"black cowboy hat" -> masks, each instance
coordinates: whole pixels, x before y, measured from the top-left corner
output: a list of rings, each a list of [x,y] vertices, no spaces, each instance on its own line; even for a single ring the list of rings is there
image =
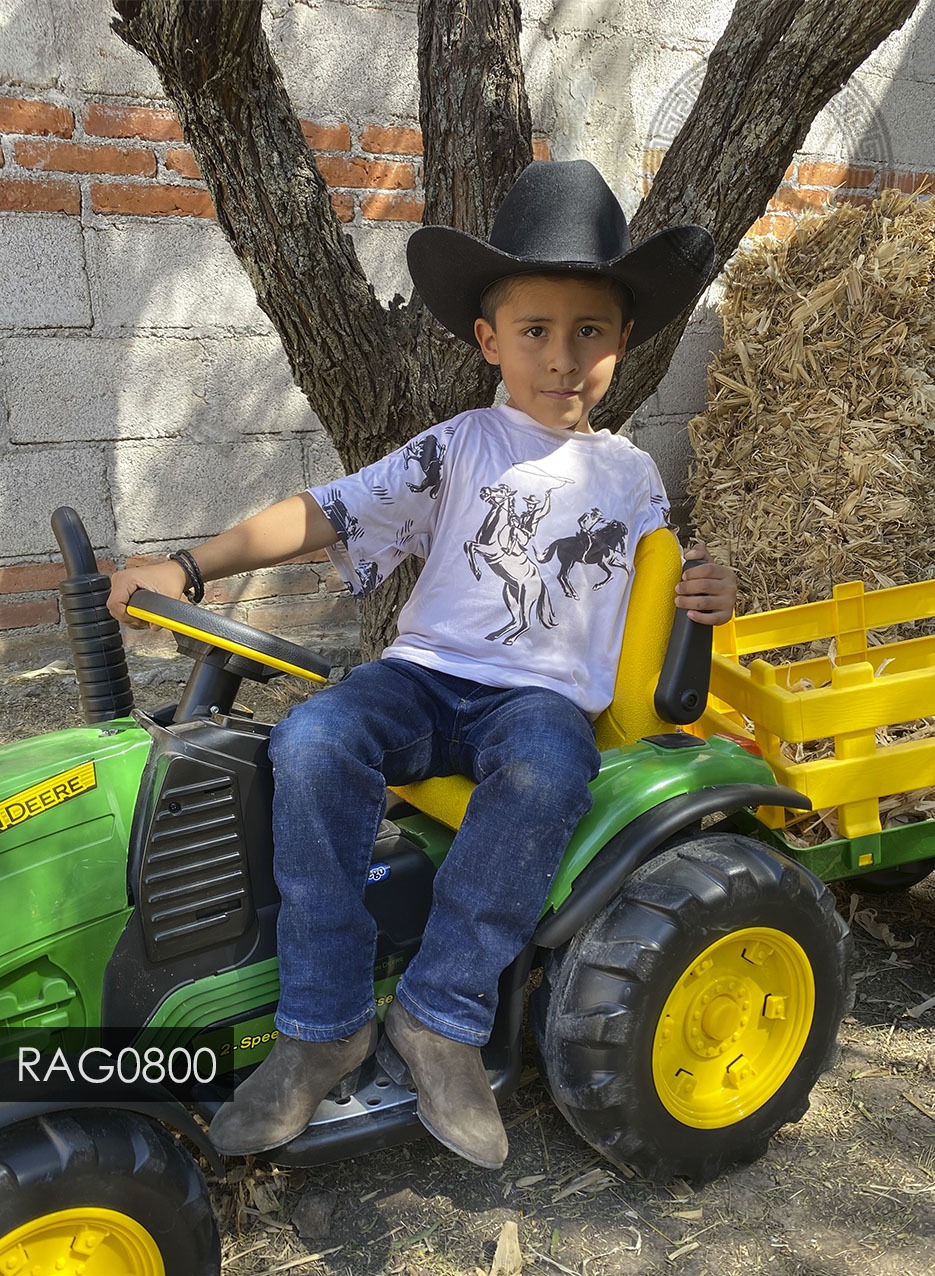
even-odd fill
[[[714,260],[714,243],[707,229],[694,225],[682,225],[663,230],[632,247],[623,209],[597,169],[586,160],[560,162],[534,161],[524,170],[506,196],[496,216],[487,242],[445,226],[420,227],[410,238],[407,250],[409,269],[417,291],[433,315],[456,336],[473,345],[475,320],[479,317],[482,293],[492,284],[506,276],[574,271],[618,279],[633,295],[633,328],[627,346],[631,349],[661,330],[696,298],[708,280]]]

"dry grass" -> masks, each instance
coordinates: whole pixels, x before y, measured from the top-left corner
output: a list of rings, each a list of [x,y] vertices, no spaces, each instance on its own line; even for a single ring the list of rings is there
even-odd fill
[[[935,454],[935,204],[891,190],[865,209],[842,205],[802,223],[787,240],[757,240],[737,254],[726,272],[723,304],[724,346],[708,371],[708,408],[688,426],[696,458],[689,484],[696,529],[712,550],[740,572],[743,610],[757,611],[827,596],[833,583],[860,578],[872,589],[935,576],[935,526],[929,485]]]

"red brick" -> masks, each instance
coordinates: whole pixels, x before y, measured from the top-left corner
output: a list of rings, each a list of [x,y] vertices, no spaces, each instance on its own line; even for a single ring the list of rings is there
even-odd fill
[[[61,562],[25,564],[0,568],[0,595],[9,594],[19,594],[57,589],[59,582],[65,578],[65,568]],[[115,569],[115,564],[110,560],[99,560],[99,570],[105,573],[112,573]]]
[[[96,183],[91,185],[91,199],[94,212],[102,214],[126,214],[146,216],[176,215],[181,216],[214,217],[214,210],[210,195],[205,191],[195,188],[170,185],[128,184],[110,184]]]
[[[346,223],[353,221],[355,209],[354,200],[353,196],[347,193],[341,192],[331,194],[330,198],[332,207],[339,221]]]
[[[0,210],[26,212],[58,212],[76,214],[80,212],[80,190],[76,182],[48,180],[50,181],[6,178],[0,181]]]
[[[880,189],[897,189],[907,194],[912,194],[921,188],[931,190],[935,175],[924,172],[898,172],[891,170],[880,174]]]
[[[824,187],[835,187],[843,183],[848,168],[843,164],[820,161],[800,161],[798,167],[798,181],[800,185]]]
[[[152,150],[132,146],[92,145],[67,141],[25,141],[16,141],[14,153],[15,161],[23,167],[62,172],[151,176],[156,175],[156,161]]]
[[[313,567],[307,565],[297,567],[284,566],[271,570],[254,572],[247,576],[210,582],[206,587],[205,601],[213,606],[298,595],[315,595],[322,584]]]
[[[166,167],[186,178],[201,179],[201,171],[191,151],[186,147],[169,147],[166,152]]]
[[[394,220],[419,223],[422,219],[424,208],[424,201],[414,196],[391,194],[383,192],[366,196],[362,201],[361,210],[364,218],[374,220]]]
[[[546,161],[551,159],[550,143],[547,138],[533,138],[532,145],[533,159]]]
[[[642,171],[649,176],[654,176],[658,171],[667,152],[666,148],[648,148],[643,151],[642,160]]]
[[[0,603],[0,630],[22,628],[46,624],[56,624],[60,618],[56,599],[16,603]]]
[[[423,150],[422,132],[414,128],[369,126],[360,135],[361,146],[365,151],[376,154],[396,154],[421,155]]]
[[[813,187],[829,187],[866,188],[872,185],[876,177],[875,171],[872,167],[820,162],[800,161],[798,165],[798,182],[800,186]]]
[[[310,148],[314,150],[327,151],[349,151],[351,143],[351,136],[349,127],[345,124],[333,125],[324,125],[305,120],[301,120],[301,126],[302,132]]]
[[[764,235],[774,235],[783,238],[791,234],[795,227],[795,222],[791,216],[782,214],[776,215],[767,214],[758,219],[747,231],[747,236],[752,237]]]
[[[830,204],[835,191],[822,188],[780,188],[767,207],[767,212],[792,212],[809,211],[826,207]]]
[[[74,117],[71,110],[46,102],[8,97],[1,97],[0,102],[0,131],[13,134],[52,135],[71,138],[74,128]]]
[[[357,617],[356,604],[352,596],[348,595],[283,604],[272,602],[249,607],[247,611],[247,623],[266,632],[278,633],[284,630],[318,627],[324,625],[353,623]]]
[[[835,204],[848,204],[853,206],[862,207],[868,206],[874,203],[876,197],[871,194],[866,194],[850,192],[846,192],[835,196]]]
[[[0,568],[0,594],[16,594],[57,588],[58,583],[64,576],[64,566],[60,563],[37,563]]]
[[[92,102],[85,105],[84,126],[86,132],[95,136],[119,138],[137,137],[153,141],[183,141],[179,119],[174,111],[166,109],[116,105]]]
[[[415,189],[415,176],[412,164],[396,161],[371,161],[355,157],[317,156],[316,163],[326,182],[332,187],[364,189]]]

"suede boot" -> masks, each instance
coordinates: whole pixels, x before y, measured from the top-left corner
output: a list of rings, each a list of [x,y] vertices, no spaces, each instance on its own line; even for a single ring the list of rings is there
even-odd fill
[[[233,1097],[218,1110],[209,1127],[209,1137],[217,1150],[226,1156],[265,1152],[288,1142],[303,1130],[326,1095],[344,1078],[357,1069],[374,1050],[377,1036],[376,1022],[371,1020],[349,1037],[327,1042],[308,1042],[280,1034],[266,1059],[238,1088]]]
[[[408,1013],[398,1001],[393,1001],[385,1019],[386,1036],[378,1052],[378,1061],[395,1081],[405,1084],[407,1068],[418,1094],[417,1115],[428,1131],[446,1147],[473,1163],[488,1169],[500,1169],[507,1156],[508,1142],[496,1102],[484,1069],[480,1050],[438,1034]]]

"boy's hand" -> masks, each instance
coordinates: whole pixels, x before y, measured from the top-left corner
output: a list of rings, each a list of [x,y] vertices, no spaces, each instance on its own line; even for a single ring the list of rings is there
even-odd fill
[[[107,605],[112,616],[122,624],[138,629],[146,629],[147,622],[130,617],[125,609],[133,593],[139,589],[145,589],[175,599],[183,599],[188,580],[182,566],[174,561],[164,561],[122,570],[115,573],[111,580],[111,589]],[[150,625],[155,630],[160,626]]]
[[[736,575],[730,567],[707,561],[686,568],[676,590],[676,607],[687,609],[690,618],[703,624],[714,625],[725,623],[733,613],[737,591]],[[707,559],[707,547],[699,542],[688,550],[685,556],[686,560]]]

